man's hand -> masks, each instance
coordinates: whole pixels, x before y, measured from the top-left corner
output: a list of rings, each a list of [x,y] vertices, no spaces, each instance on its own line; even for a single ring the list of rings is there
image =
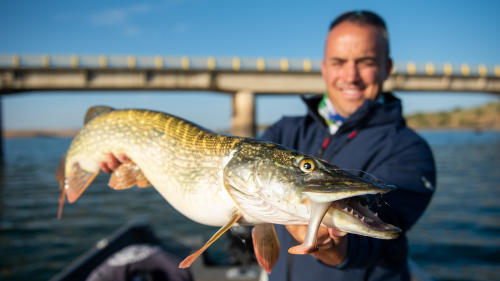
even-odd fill
[[[334,266],[340,265],[345,260],[347,253],[347,248],[348,240],[346,236],[347,233],[334,229],[320,226],[317,237],[317,241],[318,251],[310,254],[322,262],[329,265]],[[286,225],[285,227],[295,240],[300,243],[303,242],[307,232],[307,226],[303,225]]]
[[[106,173],[111,173],[119,167],[122,163],[127,161],[129,160],[127,156],[125,154],[121,153],[117,156],[119,157],[117,159],[112,153],[108,153],[107,156],[108,159],[107,162],[100,162],[99,165],[102,171]]]

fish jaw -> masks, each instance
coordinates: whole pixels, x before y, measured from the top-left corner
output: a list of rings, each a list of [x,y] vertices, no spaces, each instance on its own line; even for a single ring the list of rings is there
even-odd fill
[[[329,209],[330,203],[326,202],[317,203],[316,201],[311,204],[311,211],[310,218],[306,235],[302,244],[289,248],[288,251],[291,254],[309,254],[314,252],[318,250],[317,245],[317,236],[319,227],[322,220],[327,210]]]
[[[304,188],[302,192],[310,203],[310,218],[305,238],[302,244],[287,249],[290,254],[309,254],[318,250],[317,243],[317,236],[319,225],[319,221],[331,228],[336,228],[342,231],[352,233],[383,239],[392,239],[397,238],[401,230],[394,226],[385,223],[372,214],[368,208],[363,208],[358,203],[356,206],[359,211],[354,211],[354,208],[345,206],[344,201],[350,201],[348,198],[364,195],[384,193],[394,190],[395,186],[371,182],[365,180],[345,173],[344,185],[330,186],[327,184],[311,184]]]
[[[393,185],[371,182],[367,181],[364,179],[349,175],[342,183],[335,183],[335,185],[330,185],[327,182],[323,183],[320,182],[308,183],[302,192],[305,196],[315,202],[332,202],[356,196],[372,194],[383,194],[395,189],[396,187]]]
[[[347,232],[380,239],[394,239],[398,237],[401,231],[398,227],[385,223],[367,207],[361,205],[357,199],[353,199],[350,195],[341,195],[339,197],[340,199],[333,202],[316,202],[312,200],[307,200],[310,204],[310,217],[306,234],[304,240],[301,244],[288,249],[288,253],[301,255],[313,253],[318,250],[317,243],[317,234],[320,223],[325,226]],[[373,190],[365,194],[378,193]],[[351,193],[354,194],[363,194],[361,191]],[[345,200],[343,196],[349,196]]]
[[[325,227],[334,228],[346,232],[371,237],[381,239],[394,239],[398,237],[401,232],[401,229],[393,225],[384,222],[366,206],[362,206],[356,198],[351,198],[353,199],[341,200],[332,203],[323,218],[322,223]]]
[[[310,204],[310,218],[305,238],[302,244],[290,248],[288,252],[292,254],[309,254],[317,250],[317,243],[316,238],[319,226],[319,220],[331,228],[336,228],[342,231],[352,233],[383,239],[395,239],[399,234],[400,230],[393,226],[382,222],[378,217],[374,216],[368,208],[363,209],[361,205],[357,204],[356,206],[360,211],[354,211],[354,208],[349,207],[352,213],[349,213],[347,208],[343,202],[350,201],[348,198],[364,195],[385,193],[395,189],[395,186],[372,182],[348,174],[343,171],[334,169],[331,173],[338,173],[342,183],[335,181],[335,185],[331,185],[327,182],[311,181],[302,191],[303,196],[306,197]]]

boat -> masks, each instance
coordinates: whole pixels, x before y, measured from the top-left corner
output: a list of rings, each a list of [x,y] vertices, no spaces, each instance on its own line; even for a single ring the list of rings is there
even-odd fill
[[[126,224],[108,236],[99,240],[94,246],[59,273],[52,277],[49,281],[115,280],[124,276],[123,280],[165,280],[230,281],[238,280],[245,281],[267,281],[267,276],[256,263],[245,265],[219,263],[204,253],[188,270],[177,268],[179,262],[193,251],[190,247],[177,243],[171,243],[162,241],[155,235],[152,227],[147,223],[139,221],[134,221]],[[167,279],[162,277],[155,278],[154,274],[169,275],[174,278]],[[150,264],[152,259],[157,265],[156,269],[152,270]],[[149,258],[147,266],[140,262]],[[137,273],[130,272],[132,267]],[[162,268],[162,272],[158,272],[157,268]],[[101,278],[97,278],[100,273]]]

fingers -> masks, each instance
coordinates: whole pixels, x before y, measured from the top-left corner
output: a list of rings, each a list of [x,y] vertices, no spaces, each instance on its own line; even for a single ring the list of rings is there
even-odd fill
[[[129,161],[129,159],[124,153],[120,153],[117,159],[112,153],[108,153],[107,156],[107,161],[105,162],[100,162],[99,164],[101,171],[108,174],[112,172],[116,169],[124,162]]]
[[[297,242],[302,243],[303,243],[305,237],[307,232],[307,225],[286,225],[285,227],[287,230]]]
[[[346,239],[347,232],[344,232],[337,229],[332,228],[328,228],[329,237],[332,239],[334,244],[337,245],[343,244],[345,239]]]
[[[108,159],[107,164],[109,168],[109,169],[114,170],[119,167],[121,163],[113,154],[109,153],[108,152],[107,157]]]
[[[109,169],[106,162],[100,162],[99,165],[101,171],[107,174],[111,173],[112,172],[111,169]]]
[[[307,233],[308,227],[307,225],[286,225],[285,227],[287,230],[297,242],[302,243],[304,242],[305,237]],[[317,241],[318,245],[328,244],[331,240],[328,228],[321,226],[318,228]]]
[[[130,161],[130,160],[124,153],[120,153],[119,152],[118,157],[121,162],[120,164],[124,162]]]
[[[333,228],[328,228],[321,226],[318,230],[317,241],[318,248],[323,249],[330,248],[343,242],[347,233]],[[303,243],[304,239],[306,235],[308,226],[306,225],[286,225],[285,227],[295,240],[300,243]]]
[[[345,236],[348,233],[334,228],[328,228],[328,232],[330,237],[332,238],[336,238]]]

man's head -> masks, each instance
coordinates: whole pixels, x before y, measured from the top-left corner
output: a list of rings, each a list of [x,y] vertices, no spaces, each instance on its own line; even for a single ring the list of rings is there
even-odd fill
[[[326,40],[324,58],[322,64],[322,74],[327,88],[328,96],[338,113],[346,118],[358,109],[366,99],[376,99],[381,91],[383,82],[388,76],[392,67],[392,62],[389,56],[389,45],[387,31],[384,21],[376,14],[366,11],[346,12],[331,23]]]

